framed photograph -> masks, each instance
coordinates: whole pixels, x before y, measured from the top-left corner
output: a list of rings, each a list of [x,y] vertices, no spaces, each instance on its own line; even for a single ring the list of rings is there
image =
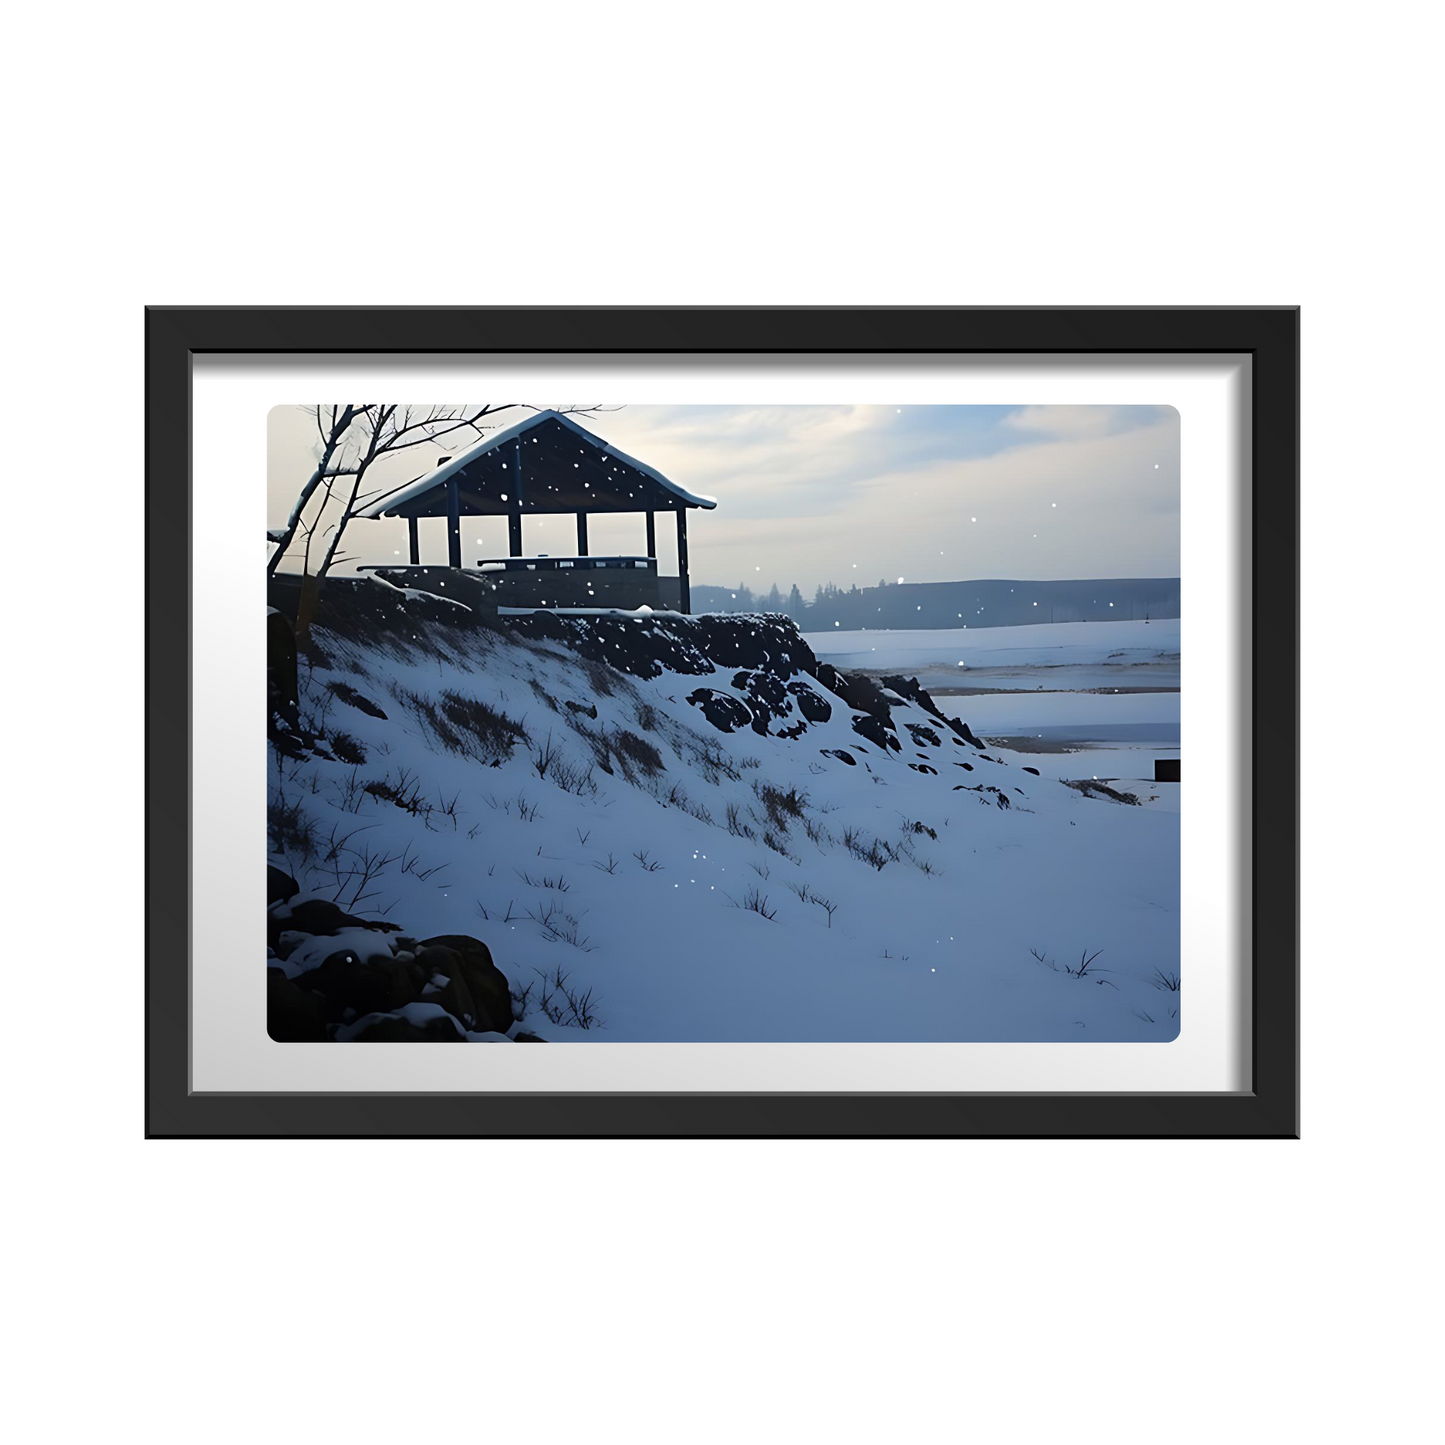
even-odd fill
[[[147,311],[147,1131],[150,1136],[1298,1137],[1298,310],[1286,308],[691,309],[155,308]]]

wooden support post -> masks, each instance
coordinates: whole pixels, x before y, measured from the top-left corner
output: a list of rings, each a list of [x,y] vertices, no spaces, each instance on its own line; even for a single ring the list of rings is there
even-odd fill
[[[690,615],[690,587],[688,562],[686,508],[679,507],[676,513],[678,559],[679,567],[681,612],[685,615]]]
[[[649,510],[646,514],[646,553],[648,557],[655,559],[657,555],[655,523],[655,513]]]
[[[460,568],[462,564],[459,495],[458,481],[454,478],[447,482],[448,512],[448,541],[449,567]]]
[[[515,478],[509,504],[509,554],[513,557],[522,557],[522,528],[521,517],[522,497],[521,438],[516,441],[515,454]]]
[[[577,553],[579,557],[589,556],[587,514],[580,510],[577,514]]]
[[[419,540],[418,521],[416,517],[410,517],[408,521],[408,526],[410,549],[410,563],[414,566],[418,566],[420,561],[419,550]]]

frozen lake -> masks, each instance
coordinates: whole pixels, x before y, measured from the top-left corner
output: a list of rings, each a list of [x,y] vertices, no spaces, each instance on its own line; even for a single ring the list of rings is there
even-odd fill
[[[926,687],[925,671],[941,686],[1062,686],[1179,686],[1180,620],[1167,619],[1150,622],[1092,622],[992,628],[891,631],[845,631],[808,633],[805,638],[818,656],[843,669],[900,672],[917,675]]]
[[[1010,749],[1034,754],[1029,761],[1048,777],[1152,778],[1154,759],[1180,755],[1180,621],[1168,620],[1047,624],[1001,628],[813,633],[806,637],[818,657],[847,670],[915,675],[946,714],[964,719],[981,738],[1007,739]]]
[[[942,695],[936,690],[933,695],[943,713],[961,718],[979,735],[1034,735],[1041,741],[1069,738],[1084,741],[1168,742],[1178,746],[1180,725],[1180,695],[1177,691],[1118,694],[1088,692],[1037,690],[970,695]]]

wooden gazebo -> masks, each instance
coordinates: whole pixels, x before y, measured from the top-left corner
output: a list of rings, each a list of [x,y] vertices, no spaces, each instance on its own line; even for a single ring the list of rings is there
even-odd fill
[[[624,607],[658,599],[661,582],[657,574],[656,512],[671,512],[675,515],[679,569],[677,600],[683,613],[690,612],[687,513],[690,508],[714,509],[715,499],[688,492],[650,466],[624,454],[568,416],[546,409],[439,464],[435,470],[385,495],[357,515],[370,518],[405,517],[409,525],[411,566],[421,567],[418,520],[446,517],[449,568],[484,571],[494,577],[498,602],[527,602],[538,592],[553,606],[586,605],[590,599]],[[646,555],[594,558],[589,552],[587,523],[590,513],[642,512],[646,519]],[[576,516],[576,557],[528,557],[523,550],[523,520],[526,516],[568,514]],[[509,556],[463,561],[462,517],[507,516],[509,524]]]

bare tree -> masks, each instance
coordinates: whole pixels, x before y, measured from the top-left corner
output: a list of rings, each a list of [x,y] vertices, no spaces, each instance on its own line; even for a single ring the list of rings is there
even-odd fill
[[[312,407],[321,446],[316,467],[301,489],[284,527],[268,533],[268,539],[276,548],[267,562],[267,576],[273,575],[295,537],[307,506],[320,486],[327,480],[334,459],[353,422],[371,408],[352,404]]]
[[[299,535],[303,540],[302,578],[296,623],[298,640],[306,638],[326,576],[336,564],[350,560],[339,552],[351,518],[381,493],[362,489],[368,472],[380,458],[426,443],[438,445],[462,432],[478,438],[490,428],[482,420],[527,404],[479,404],[408,407],[395,404],[347,404],[312,407],[318,438],[317,465],[300,490],[285,527],[267,533],[274,548],[266,568],[270,576]],[[594,406],[556,408],[561,412],[589,415],[608,408]],[[313,542],[321,548],[313,571]]]

